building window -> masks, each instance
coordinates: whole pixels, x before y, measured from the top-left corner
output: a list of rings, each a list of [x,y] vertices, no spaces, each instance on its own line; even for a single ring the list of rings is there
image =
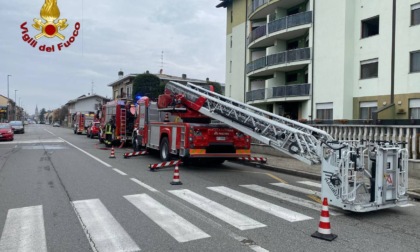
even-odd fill
[[[373,119],[373,111],[374,113],[377,109],[377,102],[375,101],[371,101],[373,102],[360,102],[359,117],[359,119]]]
[[[232,40],[232,36],[230,36],[230,48],[232,48],[232,44],[233,44]]]
[[[230,21],[232,24],[233,20],[233,10],[231,10],[230,15]]]
[[[233,72],[232,71],[232,61],[230,61],[229,68],[229,73]]]
[[[316,106],[316,119],[327,120],[332,120],[333,118],[333,104],[332,102],[330,103],[317,103]]]
[[[420,99],[410,99],[409,102],[409,107],[410,119],[420,119]]]
[[[126,90],[127,98],[131,98],[131,94],[130,87],[127,87]]]
[[[375,17],[363,20],[362,21],[362,26],[361,37],[364,38],[372,36],[379,34],[379,16],[377,16]]]
[[[418,3],[411,6],[411,25],[416,25],[420,24],[420,3]]]
[[[292,83],[296,83],[298,80],[298,73],[296,72],[294,73],[286,73],[286,84]]]
[[[417,52],[410,52],[410,72],[420,72],[420,51],[415,51]]]
[[[373,59],[369,60],[361,61],[360,75],[360,79],[377,78],[378,76],[378,59]]]

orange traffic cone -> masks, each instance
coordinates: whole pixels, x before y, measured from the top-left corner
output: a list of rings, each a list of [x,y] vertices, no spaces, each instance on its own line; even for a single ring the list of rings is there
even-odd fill
[[[178,165],[176,165],[174,170],[173,181],[169,184],[174,185],[182,185],[182,183],[179,178],[179,170]]]
[[[330,221],[329,218],[328,201],[326,197],[325,197],[323,201],[321,214],[319,226],[317,231],[311,235],[313,237],[325,240],[330,241],[334,240],[337,236],[337,235],[331,233]]]
[[[167,112],[165,115],[164,122],[169,122],[169,116]]]
[[[114,146],[113,148],[113,145],[111,149],[111,153],[109,157],[110,158],[115,158]]]

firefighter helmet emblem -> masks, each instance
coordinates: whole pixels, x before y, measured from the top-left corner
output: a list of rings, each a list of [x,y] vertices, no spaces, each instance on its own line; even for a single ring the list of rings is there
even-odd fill
[[[56,36],[62,40],[66,39],[61,33],[60,35],[59,30],[63,30],[67,28],[68,24],[66,23],[67,19],[58,19],[60,16],[60,11],[57,4],[57,0],[46,0],[40,11],[40,15],[43,20],[34,18],[34,24],[32,24],[33,27],[42,32],[35,36],[35,39],[39,40],[38,39],[44,36],[48,38],[52,38]],[[42,21],[45,20],[46,22]]]

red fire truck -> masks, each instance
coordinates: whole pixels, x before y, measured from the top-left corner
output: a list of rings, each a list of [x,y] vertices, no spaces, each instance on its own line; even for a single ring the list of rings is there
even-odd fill
[[[93,122],[94,118],[94,114],[92,113],[86,113],[78,112],[74,114],[74,124],[73,128],[74,130],[74,134],[85,134],[87,131],[88,126]]]
[[[214,122],[209,118],[189,108],[190,104],[173,104],[174,99],[166,90],[164,95],[160,95],[157,103],[152,101],[147,97],[143,97],[137,102],[136,115],[137,114],[132,144],[135,152],[143,148],[159,150],[160,158],[164,161],[170,160],[171,156],[178,156],[186,162],[195,160],[206,159],[206,162],[217,163],[222,163],[228,159],[233,159],[250,156],[250,137],[233,128],[221,123]]]
[[[134,105],[124,100],[114,100],[116,101],[111,101],[102,106],[102,109],[99,116],[100,120],[100,129],[99,140],[102,144],[106,138],[105,131],[105,125],[112,120],[115,127],[113,130],[112,139],[112,145],[119,144],[127,142],[131,142],[132,133],[134,128],[134,123],[135,119],[134,115],[135,109]]]

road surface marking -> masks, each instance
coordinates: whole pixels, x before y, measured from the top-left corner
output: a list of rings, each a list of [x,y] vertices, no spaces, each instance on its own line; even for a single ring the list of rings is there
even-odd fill
[[[53,150],[68,149],[68,147],[61,145],[32,145],[26,146],[26,145],[21,147],[22,150]]]
[[[320,203],[318,204],[322,204],[322,200],[317,196],[313,195],[306,195],[307,197],[311,199],[315,202]]]
[[[94,159],[99,162],[105,165],[106,166],[111,168],[112,166],[98,158],[89,153],[78,147],[65,140],[60,137],[59,139],[60,139],[68,144],[73,147],[77,149],[83,153]]]
[[[114,171],[122,175],[126,176],[127,174],[119,170],[120,169],[113,168]]]
[[[308,220],[313,218],[296,212],[265,201],[259,199],[237,191],[231,189],[223,186],[218,187],[206,187],[209,189],[236,200],[254,207],[268,213],[288,221],[291,222]]]
[[[321,193],[320,192],[309,189],[307,189],[292,185],[288,184],[278,183],[270,183],[275,186],[276,186],[290,190],[291,190],[302,193],[309,195],[314,195],[320,197],[321,197]]]
[[[33,251],[42,252],[47,251],[44,223],[43,214],[43,206],[33,206],[31,207],[27,207],[14,209],[10,209],[8,212],[5,225],[3,231],[0,242],[0,251]]]
[[[64,141],[65,140],[57,139],[36,139],[34,140],[17,141],[5,142],[0,142],[0,145],[11,144],[15,144],[13,145],[20,144],[31,144],[48,143],[63,143]]]
[[[408,203],[409,204],[399,205],[398,206],[403,208],[406,207],[416,206],[413,204]]]
[[[267,250],[255,244],[255,242],[254,242],[249,239],[245,237],[243,237],[239,235],[234,234],[230,234],[230,236],[234,238],[236,240],[240,242],[244,245],[247,246],[254,251],[259,252],[269,252],[269,250]]]
[[[319,183],[314,182],[310,181],[297,181],[297,183],[299,183],[314,187],[321,188],[321,184]]]
[[[150,186],[134,178],[130,178],[130,180],[131,180],[145,188],[153,192],[157,192],[159,191]]]
[[[273,197],[299,205],[305,207],[318,211],[321,211],[321,205],[311,201],[294,196],[274,190],[256,185],[241,185],[241,186],[249,189],[255,191],[268,195]],[[329,211],[331,215],[341,215],[333,211]]]
[[[53,135],[56,136],[55,134],[50,131],[46,129],[44,129],[44,130]]]
[[[80,217],[81,221],[85,228],[85,232],[89,240],[93,240],[92,249],[95,251],[111,251],[109,252],[118,251],[140,251],[140,249],[137,245],[102,203],[99,199],[93,199],[89,200],[73,201],[73,203],[76,210]]]
[[[211,237],[209,235],[180,216],[171,210],[161,204],[146,194],[140,194],[136,195],[130,195],[124,196],[127,200],[135,206],[170,235],[179,242],[186,242],[194,240],[206,238]]]
[[[169,192],[182,199],[201,209],[235,227],[241,230],[255,229],[256,228],[264,227],[267,226],[246,216],[222,205],[193,192],[187,189],[183,189],[181,190],[170,190]]]

